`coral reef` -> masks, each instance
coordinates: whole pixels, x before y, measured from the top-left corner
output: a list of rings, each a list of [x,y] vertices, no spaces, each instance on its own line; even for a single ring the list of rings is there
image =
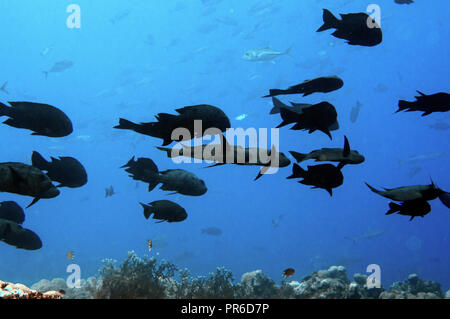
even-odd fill
[[[361,274],[354,274],[353,281],[348,280],[345,266],[332,266],[328,269],[314,272],[300,281],[282,281],[280,286],[264,274],[262,270],[257,270],[243,274],[239,283],[234,283],[232,272],[223,268],[217,268],[215,273],[211,273],[207,276],[200,276],[191,278],[187,269],[180,270],[172,263],[146,257],[140,258],[132,250],[118,267],[115,260],[105,259],[99,272],[100,278],[91,277],[86,280],[81,280],[81,287],[69,289],[63,278],[57,278],[50,281],[44,279],[35,284],[29,289],[23,286],[0,282],[0,296],[55,298],[86,299],[94,298],[107,299],[137,299],[156,298],[185,299],[255,299],[259,298],[298,299],[424,299],[446,298],[450,300],[450,290],[444,295],[439,284],[435,282],[422,280],[415,274],[410,275],[406,281],[394,283],[387,292],[383,287],[377,288],[368,288],[367,283],[368,276]],[[65,295],[56,292],[64,291]]]
[[[402,282],[395,282],[390,288],[388,292],[383,292],[380,296],[380,298],[385,299],[439,299],[444,298],[441,288],[440,284],[432,281],[425,281],[420,279],[417,274],[410,274],[408,279]]]
[[[327,299],[348,298],[349,294],[349,290],[348,287],[350,283],[347,277],[345,266],[333,266],[326,270],[321,270],[313,273],[309,276],[305,277],[294,289],[296,298],[309,299]]]
[[[139,258],[132,250],[122,264],[118,267],[115,266],[116,261],[108,259],[102,261],[103,265],[99,272],[102,277],[102,282],[100,286],[94,294],[94,298],[107,299],[138,299],[149,298],[153,299],[170,297],[165,293],[174,290],[171,287],[172,280],[177,270],[176,266],[166,261],[158,262],[156,258]]]
[[[21,284],[14,284],[6,282],[0,281],[0,299],[61,299],[64,293],[63,291],[48,291],[44,293],[29,288]]]
[[[93,299],[96,291],[100,288],[101,284],[101,280],[95,277],[90,277],[86,280],[81,278],[80,284],[80,288],[69,288],[63,278],[56,278],[50,281],[46,279],[42,279],[42,280],[32,285],[30,289],[36,290],[41,292],[52,291],[58,291],[62,290],[65,291],[65,295],[63,295],[62,299]]]

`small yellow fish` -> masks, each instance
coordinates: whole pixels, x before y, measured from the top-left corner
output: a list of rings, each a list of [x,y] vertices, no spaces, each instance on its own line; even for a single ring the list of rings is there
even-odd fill
[[[73,260],[75,257],[75,253],[73,251],[69,251],[67,254],[68,261],[69,260]]]

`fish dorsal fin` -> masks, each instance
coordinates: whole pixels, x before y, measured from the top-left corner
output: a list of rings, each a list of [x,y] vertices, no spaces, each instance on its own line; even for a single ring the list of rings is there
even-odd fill
[[[131,164],[135,162],[135,156],[133,156],[128,162],[128,163],[120,167],[121,168],[130,167]]]
[[[343,155],[344,157],[348,157],[350,154],[350,146],[348,140],[346,136],[344,136],[345,140],[344,144]]]
[[[427,95],[422,92],[418,90],[417,91],[421,96],[425,96]]]

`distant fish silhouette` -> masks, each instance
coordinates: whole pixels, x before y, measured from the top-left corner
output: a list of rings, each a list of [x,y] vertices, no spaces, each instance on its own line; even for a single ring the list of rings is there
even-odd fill
[[[5,92],[3,93],[8,94],[10,93],[6,90],[6,86],[8,82],[7,81],[5,82],[4,83],[0,88],[0,91]]]
[[[112,184],[111,186],[105,189],[105,196],[106,198],[115,195],[115,194]]]
[[[59,73],[64,71],[72,67],[74,64],[72,61],[68,60],[64,60],[62,61],[56,62],[52,67],[52,68],[47,71],[43,71],[44,75],[45,73],[45,78],[47,79],[49,73]]]

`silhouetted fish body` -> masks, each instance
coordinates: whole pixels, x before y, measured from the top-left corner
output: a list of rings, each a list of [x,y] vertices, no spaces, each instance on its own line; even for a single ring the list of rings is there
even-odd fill
[[[450,111],[450,94],[446,93],[438,93],[430,95],[426,95],[420,91],[416,91],[421,95],[416,97],[416,101],[411,102],[400,100],[398,104],[399,108],[396,112],[404,111],[408,112],[417,111],[423,112],[422,117],[428,115],[434,112],[445,112]]]
[[[166,221],[170,223],[173,222],[180,222],[186,219],[188,215],[187,214],[184,208],[177,204],[171,201],[165,200],[161,200],[152,202],[147,205],[140,203],[144,209],[144,216],[147,220],[152,214],[154,219],[160,220],[160,222]]]
[[[313,166],[309,166],[307,171],[303,169],[298,165],[294,163],[293,170],[293,174],[287,178],[289,179],[296,178],[303,178],[303,180],[298,182],[302,184],[313,186],[313,188],[321,188],[327,190],[331,197],[332,195],[332,189],[338,187],[343,184],[344,177],[340,169],[330,164],[321,164]]]
[[[333,15],[329,10],[325,9],[323,11],[323,18],[324,24],[316,31],[319,32],[330,29],[337,29],[332,34],[334,37],[347,40],[349,45],[374,46],[380,44],[382,41],[382,32],[380,27],[377,22],[372,19],[367,13],[358,13],[340,14],[342,20],[340,20]]]
[[[136,161],[133,157],[127,164],[121,167],[127,167],[126,172],[130,173],[130,176],[135,180],[139,180],[149,184],[149,191],[152,191],[158,184],[162,183],[161,190],[169,191],[173,191],[180,194],[191,196],[201,196],[207,192],[207,188],[204,182],[194,174],[185,170],[179,169],[167,170],[159,172],[158,168],[152,160],[147,158],[140,158]]]
[[[321,131],[332,139],[331,133],[329,128],[337,122],[337,113],[335,107],[331,104],[327,102],[323,102],[303,109],[301,115],[288,109],[281,108],[280,112],[283,122],[276,127],[279,128],[289,124],[296,123],[291,129],[294,130],[308,130],[310,134],[317,130]]]
[[[398,204],[392,202],[388,204],[390,208],[386,214],[387,215],[396,213],[407,216],[411,216],[410,222],[416,217],[421,216],[419,217],[423,217],[431,211],[431,207],[429,203],[425,200],[421,199],[417,199],[415,200],[406,201]]]
[[[52,181],[60,183],[57,187],[66,187],[75,188],[80,187],[86,184],[88,179],[87,174],[84,167],[79,161],[72,157],[59,157],[59,160],[51,156],[51,162],[46,161],[38,152],[34,151],[32,155],[32,164],[41,170],[46,171],[48,175]]]
[[[311,80],[307,80],[302,83],[292,86],[285,90],[277,89],[271,89],[269,95],[263,97],[271,97],[279,95],[294,94],[303,94],[304,97],[317,92],[326,93],[334,91],[340,89],[344,84],[343,80],[336,76],[331,76],[329,77],[321,77]]]
[[[341,168],[347,164],[359,164],[364,162],[365,158],[359,152],[355,150],[351,150],[347,137],[345,139],[344,148],[323,148],[319,150],[315,150],[307,154],[290,151],[291,155],[298,161],[296,162],[301,162],[306,160],[313,159],[317,162],[325,161],[336,162],[340,162],[339,168]]]
[[[3,123],[12,127],[26,129],[33,131],[32,135],[39,135],[51,137],[63,137],[72,133],[73,129],[72,123],[65,113],[53,106],[45,104],[26,102],[9,102],[11,108],[1,103],[0,104],[0,116],[7,116],[10,118],[3,122]]]
[[[34,197],[33,202],[28,207],[35,203],[41,198],[53,198],[59,195],[59,191],[52,183],[49,177],[36,167],[16,162],[8,162],[4,163],[0,163],[0,192],[6,192]]]
[[[39,250],[42,246],[42,242],[38,235],[32,231],[24,228],[16,223],[12,221],[4,219],[0,219],[0,240],[8,244],[20,249],[31,250]]]
[[[153,122],[136,124],[124,119],[120,119],[119,124],[113,128],[132,130],[138,133],[154,137],[163,139],[163,146],[169,145],[173,141],[189,140],[195,137],[201,137],[210,134],[207,130],[213,128],[218,129],[212,134],[217,134],[221,132],[225,132],[227,128],[231,127],[230,121],[224,112],[220,108],[209,105],[196,105],[194,106],[187,106],[176,110],[180,115],[175,115],[164,113],[160,113],[156,116],[157,122]],[[190,136],[172,136],[173,131],[179,128],[184,128],[189,132]],[[195,121],[201,121],[201,132],[195,125]]]

